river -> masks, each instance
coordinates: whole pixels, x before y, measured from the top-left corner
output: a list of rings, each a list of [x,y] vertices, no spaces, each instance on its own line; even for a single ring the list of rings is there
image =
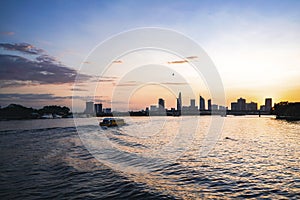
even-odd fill
[[[300,122],[288,122],[275,119],[271,116],[229,116],[222,118],[222,127],[209,140],[210,128],[219,116],[184,116],[182,117],[124,117],[127,124],[122,127],[103,129],[98,126],[98,118],[86,118],[76,119],[76,127],[73,119],[28,120],[14,121],[0,121],[0,128],[0,199],[194,199],[255,198],[278,199],[300,199],[300,193]]]

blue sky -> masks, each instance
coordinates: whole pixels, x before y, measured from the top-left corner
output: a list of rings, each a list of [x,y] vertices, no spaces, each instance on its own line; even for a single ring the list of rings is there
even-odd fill
[[[1,19],[0,33],[0,42],[13,44],[20,43],[26,43],[45,51],[45,54],[53,57],[64,66],[73,69],[78,69],[82,61],[96,45],[111,36],[130,29],[142,27],[159,27],[172,29],[180,32],[195,40],[205,50],[215,63],[223,80],[227,95],[227,100],[231,101],[241,96],[260,102],[267,96],[271,96],[276,100],[300,100],[296,93],[300,87],[298,79],[300,75],[299,67],[300,45],[300,1],[77,1],[29,1],[13,1],[1,1],[0,15]],[[42,94],[42,92],[28,86],[25,90],[17,87],[1,89],[1,94],[22,93],[35,93]],[[0,53],[22,56],[31,59],[33,55],[25,55],[19,51],[8,51],[2,48]],[[47,94],[62,96],[63,92],[48,89]],[[281,90],[276,83],[280,83]]]
[[[7,31],[15,33],[14,37],[6,37],[1,34],[1,40],[9,42],[25,42],[37,45],[41,48],[45,47],[50,53],[79,48],[88,51],[94,47],[95,43],[99,43],[108,37],[119,32],[137,27],[150,26],[170,28],[182,32],[195,39],[201,44],[205,44],[229,29],[234,29],[247,28],[247,24],[261,26],[267,26],[270,24],[262,24],[279,20],[287,21],[299,25],[300,15],[299,9],[300,5],[300,1],[127,1],[66,1],[62,0],[54,1],[17,1],[2,1],[1,12],[1,31],[5,32]]]

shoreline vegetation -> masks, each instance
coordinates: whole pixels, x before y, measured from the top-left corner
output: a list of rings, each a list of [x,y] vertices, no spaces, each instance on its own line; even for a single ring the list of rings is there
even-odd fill
[[[281,102],[277,104],[274,105],[273,112],[276,116],[276,119],[283,119],[289,121],[299,121],[300,119],[300,102],[296,102],[292,103],[285,101],[287,102]]]
[[[174,113],[168,113],[167,111],[164,113],[160,113],[140,111],[118,112],[105,113],[99,114],[74,113],[70,112],[70,108],[63,106],[52,105],[48,106],[44,106],[43,108],[39,109],[28,108],[24,106],[16,104],[11,104],[6,107],[0,109],[0,120],[13,120],[36,119],[53,119],[64,118],[83,117],[105,117],[114,116],[118,117],[127,116],[169,116],[192,115],[219,115],[224,117],[227,115],[234,115],[238,116],[243,115],[276,115],[276,119],[281,119],[289,121],[296,121],[300,120],[300,102],[291,103],[289,102],[279,102],[281,103],[274,104],[274,106],[270,112],[262,111],[258,111],[260,110],[250,112],[248,111],[238,111],[226,110],[221,112],[215,111],[211,111],[207,110],[190,113],[180,113],[180,115],[174,115]]]
[[[58,105],[44,106],[44,107],[40,109],[28,108],[21,105],[15,104],[11,104],[6,107],[0,109],[0,120],[13,120],[34,119],[43,119],[64,118],[70,118],[72,117],[72,113],[71,113],[69,108],[65,106],[56,106]]]

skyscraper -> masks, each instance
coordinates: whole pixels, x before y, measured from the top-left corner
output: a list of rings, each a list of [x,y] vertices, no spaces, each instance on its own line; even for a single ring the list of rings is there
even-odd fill
[[[94,114],[94,102],[90,101],[88,102],[86,102],[86,106],[85,113],[88,114]]]
[[[201,96],[200,95],[199,103],[199,107],[200,111],[204,111],[205,109],[205,99]]]
[[[208,102],[208,110],[211,111],[211,99],[209,99]]]
[[[161,98],[159,98],[158,102],[158,106],[159,110],[164,110],[165,108],[165,101]]]
[[[98,104],[94,104],[94,109],[96,114],[98,114],[102,113],[102,104],[100,103]]]
[[[195,106],[195,99],[190,99],[190,107],[194,108]]]
[[[266,98],[265,101],[265,111],[269,111],[267,112],[271,111],[272,107],[272,98]]]
[[[246,109],[246,100],[242,98],[239,98],[237,101],[237,106],[238,110],[243,111],[247,110]]]
[[[177,99],[177,111],[179,111],[180,113],[182,106],[182,101],[181,96],[181,92],[179,92],[179,95]]]

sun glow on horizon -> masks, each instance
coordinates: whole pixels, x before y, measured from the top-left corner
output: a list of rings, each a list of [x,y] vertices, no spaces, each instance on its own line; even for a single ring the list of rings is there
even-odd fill
[[[74,95],[74,109],[79,112],[85,109],[85,101],[101,102],[108,108],[115,102],[120,106],[129,103],[114,99],[114,92],[116,87],[118,92],[125,94],[126,90],[134,90],[148,82],[164,85],[172,90],[177,95],[180,90],[183,95],[183,101],[185,105],[189,105],[189,99],[195,99],[198,105],[198,96],[202,95],[206,100],[212,97],[206,83],[206,77],[198,77],[193,69],[189,67],[191,62],[203,62],[203,57],[193,53],[187,53],[183,55],[176,55],[162,49],[135,50],[115,57],[111,61],[103,62],[103,55],[108,52],[116,52],[120,49],[137,42],[140,37],[129,37],[125,39],[125,43],[113,45],[92,55],[96,47],[115,36],[130,30],[142,27],[159,27],[177,31],[190,38],[201,46],[214,63],[222,79],[226,97],[226,106],[230,107],[230,103],[241,97],[246,98],[247,102],[253,101],[261,105],[266,97],[272,97],[274,103],[282,101],[300,102],[300,59],[300,34],[299,11],[300,3],[296,1],[255,2],[234,1],[234,3],[197,1],[175,1],[171,4],[159,1],[149,2],[111,2],[93,1],[89,4],[78,1],[73,2],[72,7],[64,3],[58,4],[47,2],[19,2],[3,1],[3,24],[0,36],[1,91],[0,106],[4,107],[11,103],[22,104],[26,106],[40,106],[54,104],[72,106],[72,95]],[[158,98],[164,97],[165,92],[161,91],[160,85],[155,89],[149,86],[153,92],[148,92],[143,89],[137,91],[130,101],[131,109],[143,109],[151,104],[156,104]],[[74,78],[80,70],[80,66],[86,67],[82,72],[85,76],[73,90]],[[175,107],[176,98],[169,96],[165,97],[167,107]],[[35,7],[35,12],[26,12],[25,6]],[[108,67],[104,74],[99,74],[99,68]],[[51,26],[44,26],[46,20]],[[135,70],[143,65],[143,70]],[[152,66],[154,75],[150,75]],[[192,92],[186,92],[188,86]],[[170,45],[177,45],[176,40]],[[99,75],[102,79],[97,81]],[[186,51],[192,52],[193,48]],[[219,104],[217,100],[213,103]]]

